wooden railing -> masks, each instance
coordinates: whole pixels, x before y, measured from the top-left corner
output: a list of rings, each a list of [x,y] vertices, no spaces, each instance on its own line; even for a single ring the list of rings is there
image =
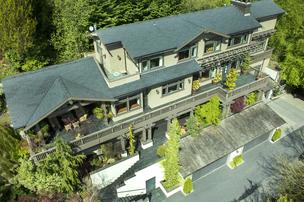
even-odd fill
[[[223,102],[230,102],[237,97],[245,95],[253,91],[258,90],[262,88],[267,86],[268,76],[265,77],[250,83],[242,86],[231,91],[228,91],[219,86],[209,90],[193,94],[193,95],[182,100],[174,102],[170,104],[139,115],[136,117],[120,122],[108,127],[85,136],[78,139],[70,142],[71,147],[77,152],[82,150],[99,144],[105,141],[115,138],[128,131],[128,127],[132,124],[136,128],[144,127],[147,123],[152,123],[165,118],[169,115],[174,115],[174,113],[185,110],[207,101],[213,96],[218,95]],[[44,159],[47,155],[53,152],[56,148],[52,148],[45,151],[32,155],[31,158],[37,161]]]

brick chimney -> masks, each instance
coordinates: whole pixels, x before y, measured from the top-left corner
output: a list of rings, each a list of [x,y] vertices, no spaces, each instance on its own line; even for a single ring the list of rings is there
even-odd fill
[[[244,15],[245,16],[250,16],[251,14],[250,10],[251,4],[251,0],[231,0],[231,4],[238,8]]]

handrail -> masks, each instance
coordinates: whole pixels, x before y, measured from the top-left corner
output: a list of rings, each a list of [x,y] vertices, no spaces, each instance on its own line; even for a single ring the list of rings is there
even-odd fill
[[[270,35],[276,32],[276,29],[269,29],[271,30],[266,30],[259,32],[254,33],[252,34],[252,38],[257,38],[264,35]]]
[[[207,98],[217,94],[223,101],[229,102],[233,100],[235,96],[237,96],[245,91],[250,90],[257,88],[258,89],[264,85],[268,80],[268,76],[265,77],[250,83],[237,88],[231,91],[226,90],[219,86],[206,91],[201,92],[193,95],[185,99],[177,101],[168,105],[161,107],[146,113],[140,114],[139,116],[120,122],[116,123],[111,126],[92,133],[78,139],[72,140],[70,143],[72,147],[80,146],[92,141],[96,140],[106,134],[110,134],[116,132],[122,131],[128,129],[129,125],[131,124],[135,125],[142,122],[161,115],[172,110],[183,106],[187,103],[199,100],[203,98]],[[48,154],[54,152],[55,148],[54,147],[44,151],[36,154],[30,157],[32,159],[36,158],[38,161],[45,158]]]

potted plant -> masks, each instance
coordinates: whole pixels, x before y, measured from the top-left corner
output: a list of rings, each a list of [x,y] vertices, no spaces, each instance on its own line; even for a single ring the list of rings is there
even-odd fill
[[[95,107],[93,110],[93,113],[96,118],[100,120],[104,119],[104,110],[103,109],[99,107]]]
[[[187,196],[188,195],[192,192],[193,192],[193,184],[192,179],[193,178],[189,177],[184,181],[182,192],[182,193]]]
[[[198,80],[194,80],[192,84],[192,87],[193,91],[197,91],[200,87],[200,81]]]
[[[215,84],[219,83],[222,79],[222,77],[220,73],[216,73],[214,79],[212,81],[213,84]]]
[[[250,68],[251,59],[249,55],[246,55],[241,66],[241,70],[242,74],[248,74],[249,71],[251,67]]]

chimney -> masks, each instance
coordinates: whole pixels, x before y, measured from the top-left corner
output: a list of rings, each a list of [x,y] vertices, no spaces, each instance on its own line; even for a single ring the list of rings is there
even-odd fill
[[[238,8],[244,15],[245,16],[249,16],[251,15],[250,10],[251,4],[251,0],[231,0],[231,4]]]

